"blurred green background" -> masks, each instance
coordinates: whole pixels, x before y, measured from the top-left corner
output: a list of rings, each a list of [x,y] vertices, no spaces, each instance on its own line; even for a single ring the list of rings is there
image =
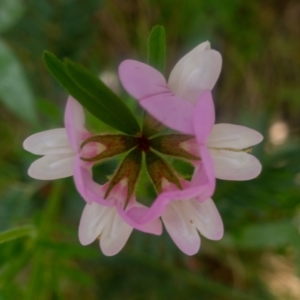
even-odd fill
[[[21,226],[20,237],[0,244],[0,300],[23,299],[51,300],[56,299],[202,299],[239,299],[300,299],[300,122],[300,0],[186,0],[106,0],[0,0],[0,232]],[[263,172],[257,179],[246,182],[218,181],[214,199],[224,220],[225,236],[220,242],[214,242],[203,239],[198,255],[188,257],[181,253],[166,234],[159,237],[134,232],[123,250],[114,257],[103,257],[96,242],[88,247],[81,246],[77,237],[77,230],[84,202],[77,193],[71,178],[50,182],[34,180],[27,175],[28,166],[37,158],[22,149],[22,140],[35,132],[63,126],[63,111],[67,96],[46,71],[42,61],[43,50],[49,50],[61,58],[68,57],[102,76],[103,80],[118,87],[115,81],[115,72],[119,63],[128,57],[146,61],[147,36],[155,24],[165,25],[167,35],[167,75],[180,57],[202,41],[209,40],[214,48],[221,52],[224,62],[221,76],[214,90],[217,121],[245,125],[262,132],[265,137],[263,144],[255,147],[254,153],[263,163]]]

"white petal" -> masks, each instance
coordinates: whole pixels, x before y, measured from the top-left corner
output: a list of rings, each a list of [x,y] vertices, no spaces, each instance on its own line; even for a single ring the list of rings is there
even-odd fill
[[[169,79],[168,84],[172,92],[178,96],[189,101],[194,104],[198,99],[203,91],[208,90],[212,90],[220,74],[222,63],[221,55],[216,50],[210,50],[210,45],[208,41],[197,46],[182,58],[180,59],[171,72]]]
[[[200,246],[200,237],[195,227],[191,223],[189,218],[185,215],[184,211],[185,201],[172,201],[168,206],[162,216],[162,219],[167,231],[174,242],[178,247],[181,251],[188,255],[192,255],[196,254],[199,250]]]
[[[73,153],[73,151],[68,140],[67,133],[64,127],[45,131],[34,134],[28,137],[23,143],[24,149],[34,154],[41,155],[52,154]]]
[[[123,221],[121,217],[117,213],[115,208],[110,208],[115,211],[112,221],[106,225],[100,238],[100,247],[104,255],[108,256],[112,256],[116,254],[123,248],[127,241],[133,229],[133,228]]]
[[[193,225],[197,228],[202,235],[209,239],[214,240],[218,240],[222,238],[224,232],[223,223],[219,213],[212,199],[209,198],[203,202],[199,202],[193,199],[188,201],[189,209],[185,212],[190,215],[193,221]]]
[[[81,218],[79,228],[79,240],[82,245],[87,245],[93,242],[96,238],[100,236],[105,226],[109,226],[112,222],[114,215],[114,208],[108,207],[92,202],[91,204],[87,204],[84,209]]]
[[[55,179],[68,177],[73,175],[73,168],[74,154],[54,154],[52,155],[48,155],[44,156],[33,162],[30,166],[28,170],[28,174],[33,178],[43,180],[51,180]]]
[[[256,177],[260,174],[262,168],[260,163],[257,158],[252,155],[245,152],[236,152],[224,150],[217,150],[209,149],[211,155],[214,163],[215,168],[216,178],[227,180],[237,180],[239,181],[252,179]]]
[[[228,124],[215,124],[211,132],[207,142],[208,147],[224,148],[228,148],[243,149],[255,145],[259,143],[263,140],[263,136],[258,132],[250,128],[238,125]]]

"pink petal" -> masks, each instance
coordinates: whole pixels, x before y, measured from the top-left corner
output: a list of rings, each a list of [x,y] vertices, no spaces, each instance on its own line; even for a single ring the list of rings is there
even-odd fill
[[[183,210],[181,206],[186,205],[183,203],[179,203],[182,201],[176,201],[169,204],[169,205],[162,216],[162,219],[167,230],[171,238],[181,251],[188,255],[194,255],[199,251],[200,247],[200,238],[195,227],[191,223],[187,216],[185,215]]]
[[[85,124],[85,119],[84,112],[82,107],[75,99],[70,96],[68,99],[65,111],[64,121],[66,130],[68,135],[69,141],[74,150],[75,151],[79,151],[80,147],[80,145],[84,139],[89,137],[90,135],[86,130],[84,126]]]
[[[59,154],[74,153],[74,152],[70,145],[65,128],[58,128],[56,129],[48,130],[34,134],[28,137],[23,143],[23,148],[28,151],[34,154],[40,155],[55,154]]]
[[[222,238],[224,232],[223,223],[220,215],[212,199],[210,198],[201,203],[194,199],[186,202],[188,205],[186,212],[191,218],[194,226],[198,229],[201,234],[207,238],[213,240],[218,240]]]
[[[238,125],[228,124],[215,124],[211,132],[207,142],[207,147],[220,148],[225,148],[244,149],[250,147],[259,143],[263,140],[263,136],[258,132],[250,128]]]
[[[216,150],[210,149],[210,153],[214,162],[216,177],[220,179],[229,180],[235,180],[239,181],[252,179],[256,177],[260,174],[262,168],[260,163],[257,158],[250,154],[243,152],[236,152],[224,150]]]
[[[196,103],[200,95],[206,90],[212,90],[220,74],[222,63],[221,55],[216,50],[210,50],[210,46],[209,42],[204,42],[196,47],[182,58],[180,59],[171,72],[168,83],[171,90],[178,96],[194,104]]]
[[[183,133],[188,134],[193,134],[192,118],[193,114],[194,107],[188,102],[168,92],[169,93],[160,94],[144,99],[140,101],[140,105],[149,113],[162,123],[168,127]]]
[[[119,73],[120,79],[124,87],[129,94],[138,100],[140,104],[144,109],[158,120],[170,128],[189,134],[193,134],[191,119],[192,121],[193,105],[171,93],[167,85],[164,77],[155,69],[147,65],[137,61],[129,60],[125,60],[119,67]]]
[[[169,92],[169,88],[167,86],[166,81],[163,75],[158,71],[152,67],[146,64],[137,61],[131,60],[125,60],[120,64],[119,69],[119,74],[120,80],[123,86],[128,93],[133,97],[140,101],[140,100],[164,93]]]
[[[30,166],[28,170],[28,174],[33,178],[43,180],[51,180],[68,177],[73,175],[73,166],[74,154],[55,154],[49,155],[44,156],[33,162]]]
[[[200,144],[205,144],[210,134],[214,124],[215,120],[215,114],[214,105],[211,93],[207,91],[202,94],[197,103],[195,108],[193,120],[194,132],[196,136],[197,142]]]
[[[78,154],[74,159],[73,169],[75,186],[82,197],[87,203],[95,202],[99,204],[103,204],[106,206],[114,206],[114,203],[107,201],[101,197],[104,193],[103,191],[103,187],[95,182],[94,181],[92,175],[92,170],[90,165],[86,165],[80,158]]]
[[[124,221],[135,229],[144,232],[157,235],[161,235],[162,233],[162,224],[159,218],[157,218],[152,221],[143,224],[139,224],[139,219],[147,212],[148,208],[135,201],[133,201],[133,203],[124,212],[123,207],[119,206],[118,208],[118,212]],[[131,213],[127,214],[130,209]]]

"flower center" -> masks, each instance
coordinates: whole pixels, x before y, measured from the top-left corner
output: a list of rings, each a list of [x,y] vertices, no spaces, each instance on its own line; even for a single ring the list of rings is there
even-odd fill
[[[91,136],[81,144],[82,160],[93,165],[93,179],[102,185],[107,183],[107,188],[104,195],[104,199],[112,198],[111,192],[118,189],[122,181],[126,180],[126,186],[124,194],[124,209],[127,206],[134,192],[141,193],[141,198],[145,199],[145,191],[151,185],[159,195],[164,189],[165,182],[175,185],[179,190],[183,188],[182,185],[183,180],[190,180],[194,170],[193,165],[190,161],[198,161],[202,159],[186,150],[181,145],[195,137],[176,133],[154,136],[149,136],[146,132],[142,132],[135,136],[119,134],[108,134]],[[109,164],[106,163],[106,159],[116,158]],[[106,173],[114,173],[108,178],[105,174]],[[178,164],[183,159],[184,163]],[[146,167],[142,169],[142,163]],[[100,169],[97,168],[100,162]],[[146,175],[146,182],[143,181]],[[139,184],[142,180],[143,184]],[[151,199],[149,204],[151,205]]]
[[[144,136],[142,136],[137,138],[137,148],[141,150],[141,151],[148,152],[150,149],[150,142],[148,138]]]

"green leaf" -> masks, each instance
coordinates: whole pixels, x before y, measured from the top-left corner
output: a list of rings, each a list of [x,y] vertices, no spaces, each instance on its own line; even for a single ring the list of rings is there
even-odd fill
[[[152,66],[157,69],[161,72],[164,73],[165,65],[166,49],[166,45],[165,30],[163,26],[157,25],[155,26],[154,26],[149,36],[148,43],[148,63]]]
[[[21,16],[24,10],[24,2],[21,0],[1,0],[0,3],[0,32],[4,32],[5,31],[15,24]]]
[[[32,123],[36,122],[37,118],[36,110],[34,101],[34,97],[32,93],[31,89],[27,81],[21,65],[17,58],[8,46],[4,42],[0,40],[0,99],[7,108],[13,113],[20,118],[24,120]]]
[[[26,225],[24,226],[18,227],[2,232],[0,232],[0,244],[3,243],[26,236],[29,236],[33,234],[34,232],[34,227],[30,225]]]
[[[90,73],[82,67],[68,60],[64,64],[54,55],[48,52],[44,52],[44,61],[48,69],[55,79],[78,101],[93,115],[108,125],[122,132],[134,135],[140,131],[139,125],[133,114],[120,98],[116,95],[108,88],[94,75]]]

